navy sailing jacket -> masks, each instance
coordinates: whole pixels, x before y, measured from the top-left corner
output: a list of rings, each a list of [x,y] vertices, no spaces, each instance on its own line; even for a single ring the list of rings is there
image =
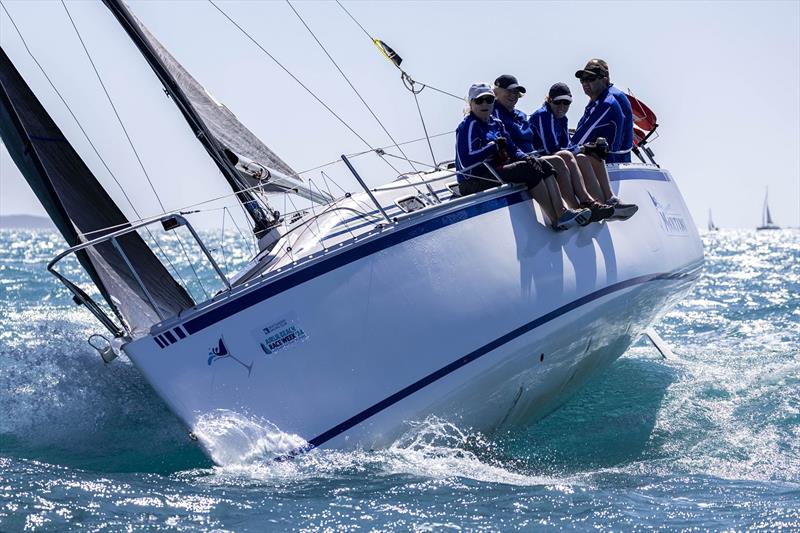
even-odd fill
[[[609,86],[609,93],[613,95],[616,100],[619,104],[623,114],[622,136],[620,150],[630,150],[633,145],[633,116],[631,104],[626,94],[611,84]],[[609,154],[608,162],[631,162],[631,152],[624,154]]]
[[[525,153],[530,153],[534,151],[533,136],[534,135],[525,113],[517,109],[510,111],[505,108],[501,103],[496,102],[494,107],[493,116],[502,121],[511,138],[516,146]]]
[[[584,114],[578,123],[576,130],[572,136],[570,148],[576,151],[581,145],[595,141],[599,137],[604,137],[608,143],[610,152],[620,150],[624,117],[619,104],[607,88],[596,100],[592,101],[586,106]]]
[[[557,119],[552,112],[549,105],[545,102],[542,106],[531,115],[530,120],[533,136],[533,146],[540,154],[553,154],[560,150],[567,148],[569,142],[568,119],[566,115],[560,119]]]
[[[494,166],[502,163],[495,158],[498,154],[496,140],[499,136],[507,139],[507,152],[511,162],[523,159],[525,155],[509,136],[502,122],[491,115],[486,123],[470,112],[458,126],[456,132],[456,170],[459,172],[456,179],[460,182],[470,177],[461,174],[461,170],[479,162],[487,160]]]

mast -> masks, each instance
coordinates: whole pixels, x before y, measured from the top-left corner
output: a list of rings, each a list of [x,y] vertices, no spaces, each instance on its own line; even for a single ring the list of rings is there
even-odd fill
[[[238,172],[224,152],[223,148],[209,130],[178,83],[155,52],[132,15],[121,0],[103,0],[103,2],[112,13],[137,47],[164,86],[165,90],[179,109],[195,135],[222,173],[231,188],[254,222],[254,232],[258,238],[265,234],[276,223],[279,216],[276,212],[265,210],[251,192],[241,182]]]

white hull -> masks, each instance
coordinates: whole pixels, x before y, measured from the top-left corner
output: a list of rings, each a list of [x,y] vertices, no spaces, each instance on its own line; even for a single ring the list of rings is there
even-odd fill
[[[613,185],[625,200],[637,203],[641,210],[631,219],[556,233],[542,225],[542,216],[522,190],[507,187],[444,203],[388,229],[375,230],[281,272],[274,270],[212,303],[154,328],[152,334],[129,343],[123,348],[170,407],[197,436],[214,460],[228,459],[225,437],[207,429],[215,417],[235,416],[297,436],[279,452],[302,451],[302,442],[334,448],[386,446],[408,427],[406,423],[434,414],[483,431],[527,423],[552,411],[592,375],[616,359],[688,289],[699,274],[703,256],[701,240],[677,188],[665,171],[640,165],[626,165],[612,173]],[[259,344],[269,345],[263,329],[274,327],[283,340],[266,351]]]

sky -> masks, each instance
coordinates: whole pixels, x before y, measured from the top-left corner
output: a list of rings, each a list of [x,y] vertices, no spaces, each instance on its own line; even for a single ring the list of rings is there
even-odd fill
[[[575,101],[567,115],[574,127],[588,102],[573,74],[592,57],[604,58],[610,65],[612,82],[646,102],[659,116],[659,137],[651,144],[658,161],[677,180],[695,222],[704,228],[710,208],[719,227],[753,228],[760,223],[763,198],[768,186],[771,212],[779,226],[800,226],[800,1],[768,2],[358,2],[342,0],[342,4],[372,36],[382,39],[403,57],[403,67],[413,79],[459,96],[475,81],[492,81],[502,73],[514,74],[529,91],[517,106],[528,114],[540,106],[550,84],[563,80],[571,87]],[[229,193],[224,182],[117,23],[100,3],[67,1],[67,6],[143,163],[137,161],[60,2],[1,0],[102,157],[98,157],[28,55],[6,13],[0,8],[0,44],[98,177],[121,206],[123,189],[142,217]],[[129,1],[132,10],[193,75],[296,171],[308,169],[369,148],[207,1]],[[216,4],[373,147],[393,144],[286,2],[220,1]],[[291,3],[394,138],[400,142],[424,136],[413,95],[402,86],[398,70],[378,53],[365,34],[335,2],[295,2]],[[45,214],[4,149],[0,147],[0,214]],[[451,133],[463,117],[464,102],[427,88],[418,97],[429,133]],[[372,154],[354,159],[355,166],[371,186],[394,179],[393,170]],[[453,134],[433,140],[437,161],[453,159]],[[353,181],[340,163],[325,168],[326,175],[354,191]],[[424,141],[405,148],[412,160],[432,161]],[[317,171],[303,176],[321,182]],[[409,170],[401,161],[393,160],[398,169]],[[280,211],[292,210],[290,205],[275,205]]]

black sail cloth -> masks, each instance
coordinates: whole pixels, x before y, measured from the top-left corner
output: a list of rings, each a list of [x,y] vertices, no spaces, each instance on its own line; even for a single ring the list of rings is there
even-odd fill
[[[104,228],[118,228],[130,223],[67,140],[0,47],[0,134],[12,158],[69,245],[74,245],[112,232]],[[140,236],[133,232],[118,238],[119,244],[153,300],[152,304],[119,253],[107,242],[78,254],[79,259],[107,301],[125,320],[133,333],[144,333],[149,326],[194,305],[192,298],[175,280]]]

